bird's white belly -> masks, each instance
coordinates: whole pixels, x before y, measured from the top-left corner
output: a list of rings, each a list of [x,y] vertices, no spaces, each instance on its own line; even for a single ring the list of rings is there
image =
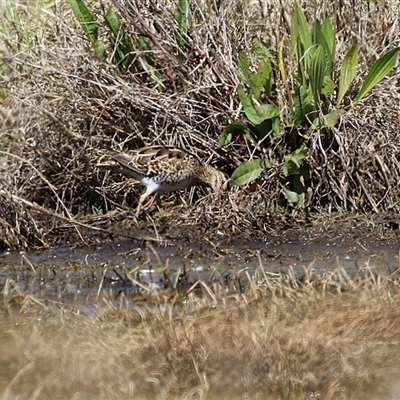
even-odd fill
[[[191,186],[191,179],[187,180],[182,180],[175,183],[165,182],[161,183],[157,182],[152,179],[148,178],[142,178],[141,183],[145,185],[147,193],[152,194],[150,193],[159,192],[165,192],[181,190]]]

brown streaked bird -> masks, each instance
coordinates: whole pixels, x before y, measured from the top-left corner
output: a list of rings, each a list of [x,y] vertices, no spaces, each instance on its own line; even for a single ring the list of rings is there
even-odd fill
[[[212,188],[215,193],[227,189],[228,183],[228,177],[224,173],[201,161],[197,156],[182,149],[162,146],[149,146],[125,153],[119,152],[110,152],[109,155],[117,164],[110,166],[111,169],[134,178],[142,183],[146,187],[146,191],[142,194],[139,200],[135,216],[138,217],[142,206],[145,199],[153,193],[157,192],[157,201],[160,205],[159,193],[166,192],[175,191],[195,186],[208,186]]]

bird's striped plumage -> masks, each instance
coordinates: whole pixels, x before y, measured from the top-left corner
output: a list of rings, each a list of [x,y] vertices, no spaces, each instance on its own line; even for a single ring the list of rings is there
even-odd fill
[[[216,193],[227,188],[227,178],[224,173],[202,162],[197,156],[182,149],[172,147],[158,146],[150,146],[124,153],[120,152],[112,152],[109,154],[114,163],[109,167],[113,170],[134,178],[142,183],[146,188],[145,193],[140,197],[136,214],[138,216],[143,202],[150,194],[155,193],[174,191],[179,190],[198,185],[205,186],[210,186]]]

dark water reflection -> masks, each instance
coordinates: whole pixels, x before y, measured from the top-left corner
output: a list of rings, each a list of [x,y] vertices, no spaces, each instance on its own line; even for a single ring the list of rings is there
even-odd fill
[[[247,271],[250,275],[261,271],[272,275],[283,274],[293,271],[301,277],[307,267],[322,274],[342,267],[351,276],[366,268],[383,275],[389,275],[399,267],[399,249],[397,244],[355,240],[346,242],[303,239],[295,241],[276,239],[273,241],[220,243],[216,246],[187,244],[180,246],[163,245],[149,245],[139,246],[129,241],[119,242],[109,242],[90,247],[85,246],[73,248],[67,246],[54,248],[43,251],[21,252],[5,252],[0,255],[0,289],[17,290],[32,293],[42,298],[50,298],[63,304],[78,304],[87,306],[85,313],[92,314],[93,304],[97,304],[99,297],[103,299],[108,296],[115,299],[121,293],[128,295],[136,295],[145,287],[147,291],[160,289],[171,283],[175,286],[189,287],[199,280],[203,280],[209,283],[216,280],[226,283],[235,278],[239,272]]]

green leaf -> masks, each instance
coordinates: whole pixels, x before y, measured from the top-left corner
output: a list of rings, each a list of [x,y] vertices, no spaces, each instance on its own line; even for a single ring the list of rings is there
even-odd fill
[[[250,73],[249,60],[248,56],[242,53],[239,53],[238,62],[238,69],[243,83],[246,84],[249,82],[250,78]]]
[[[138,36],[136,39],[137,45],[145,52],[149,52],[152,50],[151,43],[148,39],[142,36]]]
[[[281,127],[280,118],[273,118],[272,121],[272,133],[274,137],[277,137],[281,132]]]
[[[331,48],[327,41],[323,29],[318,21],[316,21],[313,27],[312,34],[314,38],[315,43],[322,46],[324,52],[325,62],[325,67],[324,74],[330,77],[332,76],[334,61]]]
[[[248,183],[253,181],[258,178],[266,167],[266,161],[259,159],[255,159],[242,164],[237,168],[236,168],[231,177],[234,185],[240,186]]]
[[[261,59],[267,57],[270,59],[274,59],[274,54],[270,47],[261,39],[256,37],[257,38],[254,38],[252,42],[253,46],[253,49],[258,58]]]
[[[264,120],[259,114],[253,103],[251,99],[245,92],[242,86],[239,86],[238,91],[238,96],[242,105],[247,118],[255,125],[257,125],[261,124]]]
[[[157,64],[156,64],[153,50],[151,46],[151,42],[146,37],[140,36],[136,36],[136,45],[142,49],[144,53],[144,57],[142,56],[138,59],[141,63],[143,68],[160,84],[163,76],[157,68]]]
[[[97,40],[93,43],[93,47],[96,55],[99,59],[105,60],[107,56],[107,54],[106,50],[102,41],[98,40]]]
[[[300,125],[304,120],[308,114],[315,110],[312,103],[312,91],[304,86],[301,85],[296,88],[294,95],[294,103],[291,108],[291,114],[294,121],[295,125]]]
[[[299,202],[300,198],[300,197],[296,192],[288,190],[284,185],[280,184],[284,195],[286,199],[289,203],[297,204]]]
[[[230,124],[224,129],[224,130],[221,135],[218,143],[216,149],[220,149],[228,145],[232,142],[233,134],[234,133],[238,131],[242,131],[246,134],[251,135],[252,133],[250,129],[245,123],[241,122],[234,122]]]
[[[98,37],[98,25],[95,19],[85,4],[82,0],[70,0],[70,4],[73,12],[78,21],[81,25],[84,31],[89,38],[96,40]]]
[[[263,83],[266,93],[267,96],[270,96],[271,92],[273,79],[272,72],[272,67],[269,58],[265,57],[260,63],[258,71],[258,75],[262,78],[264,82]]]
[[[115,37],[116,38],[120,40],[121,38],[121,33],[122,27],[119,19],[118,16],[114,10],[110,8],[107,12],[105,18],[106,23],[113,33]]]
[[[366,96],[370,91],[375,86],[384,78],[388,75],[395,65],[400,51],[400,46],[389,51],[378,59],[374,64],[368,74],[358,94],[355,99],[355,103],[356,103]]]
[[[269,96],[271,91],[272,81],[272,69],[270,61],[266,56],[265,58],[261,60],[257,73],[253,75],[250,75],[250,81],[249,79],[250,87],[250,91],[254,98],[259,99],[261,94],[262,89],[265,88],[266,90],[266,95]]]
[[[341,109],[337,109],[325,115],[321,116],[317,118],[312,122],[311,129],[320,129],[324,127],[333,127],[337,125],[340,119],[345,113],[345,111]]]
[[[177,13],[175,18],[179,27],[179,31],[176,35],[176,40],[179,47],[183,48],[186,42],[191,12],[190,7],[190,2],[187,0],[179,0],[179,5]]]
[[[289,156],[285,156],[284,159],[283,172],[286,177],[298,174],[300,170],[300,166],[294,161],[296,160],[291,159],[290,154]]]
[[[264,104],[259,106],[255,105],[254,106],[255,110],[257,111],[258,115],[263,121],[269,119],[271,119],[278,116],[280,112],[278,107],[272,104]]]
[[[308,149],[305,145],[301,145],[298,149],[295,150],[295,154],[298,158],[298,159],[301,163],[302,164],[306,157],[308,150]]]
[[[313,93],[314,99],[314,108],[318,108],[320,100],[320,95],[322,91],[326,67],[326,61],[323,46],[319,44],[317,48],[313,54],[310,61],[308,73],[311,87]]]
[[[313,45],[311,36],[306,18],[304,13],[300,7],[296,6],[295,10],[292,12],[291,19],[291,40],[292,48],[296,56],[298,62],[302,62],[306,67],[308,64],[307,60],[310,56],[309,51]]]
[[[92,45],[95,51],[96,56],[102,59],[106,59],[106,51],[104,45],[98,38],[98,24],[93,16],[83,1],[84,0],[70,0],[70,5],[73,12],[78,21]]]
[[[281,124],[280,117],[278,116],[268,119],[264,120],[262,124],[257,125],[255,132],[252,131],[251,139],[247,134],[246,138],[250,139],[251,141],[256,147],[261,146],[262,149],[266,149],[269,146],[270,140],[265,141],[264,139],[272,133],[273,137],[278,136],[281,132]]]
[[[116,49],[114,62],[117,63],[121,61],[124,68],[128,68],[132,62],[132,57],[131,53],[133,52],[134,48],[120,22],[119,18],[117,14],[114,10],[110,8],[107,12],[105,18],[106,25],[110,28],[115,38],[116,42]]]
[[[250,93],[255,99],[259,99],[261,95],[262,90],[264,86],[264,81],[262,77],[260,75],[256,74],[251,74],[249,79]]]
[[[308,150],[308,148],[304,145],[301,146],[301,147],[297,149],[294,153],[287,155],[284,156],[284,160],[283,171],[285,176],[287,177],[293,175],[299,174],[302,166],[305,160]]]
[[[326,16],[325,14],[322,26],[323,37],[325,38],[325,42],[327,46],[326,52],[329,53],[328,60],[327,59],[328,65],[328,69],[329,75],[330,77],[332,73],[335,60],[336,47],[335,40],[335,32],[331,22],[327,14]]]
[[[344,58],[340,72],[339,83],[339,87],[337,101],[337,106],[340,104],[351,84],[356,75],[357,71],[358,61],[358,46],[355,42],[350,49],[349,49]]]
[[[227,132],[226,129],[225,129],[220,136],[218,143],[216,147],[217,150],[225,147],[231,143],[232,141],[233,136],[231,132]]]
[[[322,93],[327,97],[331,96],[334,91],[336,87],[335,83],[334,82],[331,78],[331,77],[326,74],[324,77],[323,85],[322,89]]]

